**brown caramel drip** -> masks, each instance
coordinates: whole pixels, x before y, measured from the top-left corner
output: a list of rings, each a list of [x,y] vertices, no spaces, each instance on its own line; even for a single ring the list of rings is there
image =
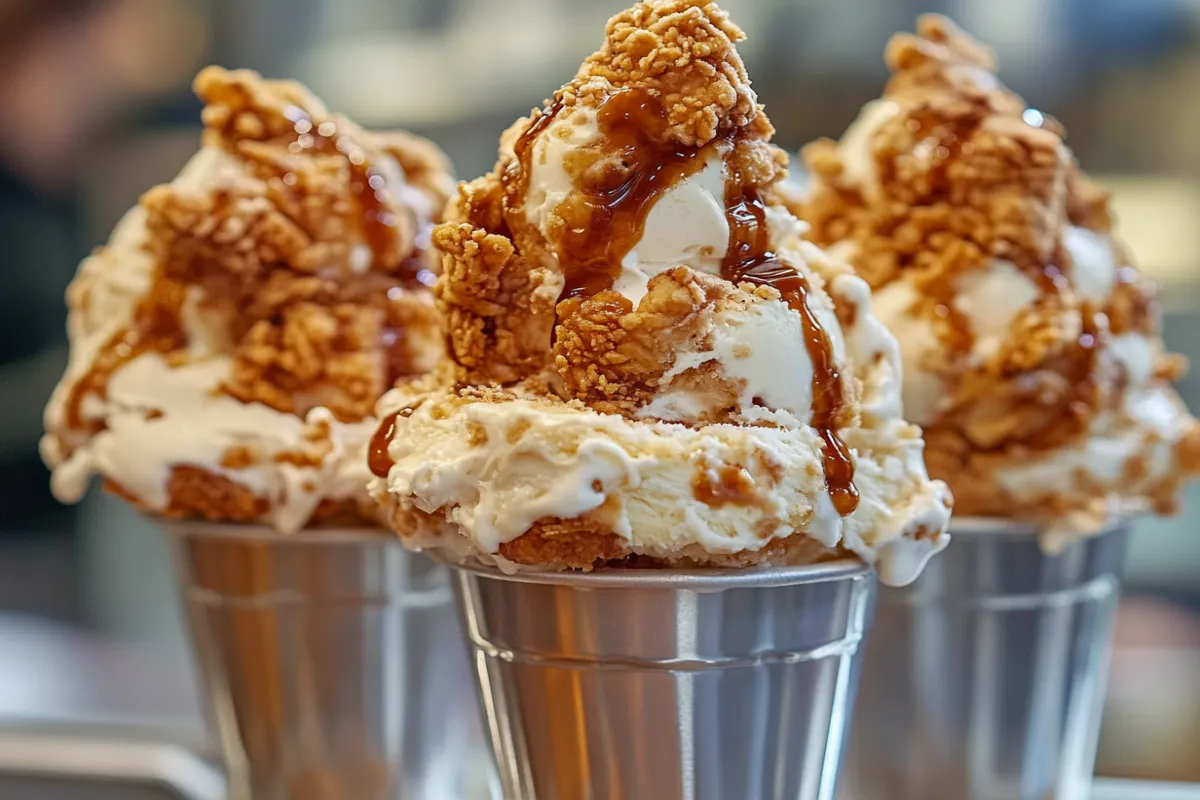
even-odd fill
[[[1059,408],[1062,412],[1049,417],[1057,422],[1039,429],[1023,443],[1032,450],[1048,450],[1062,446],[1073,437],[1084,434],[1088,428],[1093,410],[1100,399],[1100,391],[1097,381],[1097,365],[1103,314],[1095,310],[1090,303],[1085,303],[1081,309],[1081,331],[1076,343],[1078,350],[1065,374],[1070,390],[1060,402]]]
[[[731,176],[726,186],[726,215],[730,228],[730,241],[722,267],[722,277],[734,283],[746,282],[775,288],[801,318],[806,348],[813,366],[812,426],[823,441],[823,463],[826,483],[834,506],[843,517],[857,509],[859,494],[853,482],[854,465],[846,446],[837,435],[836,426],[839,413],[844,403],[844,389],[841,377],[833,358],[832,343],[807,302],[809,287],[804,275],[771,252],[765,206],[753,185],[747,185],[737,176]]]
[[[109,379],[119,368],[143,354],[152,351],[169,353],[186,346],[186,338],[179,321],[186,294],[186,287],[176,282],[160,279],[136,308],[130,326],[121,330],[101,349],[93,366],[73,387],[66,406],[66,424],[71,429],[86,429],[81,413],[83,402],[88,395],[106,396]]]
[[[602,136],[602,148],[586,148],[571,154],[571,160],[566,166],[575,179],[575,189],[557,209],[565,224],[556,249],[565,277],[562,299],[591,296],[612,287],[620,273],[622,260],[642,238],[647,217],[654,204],[665,192],[703,167],[710,148],[680,147],[669,140],[667,115],[660,98],[642,89],[626,89],[610,95],[597,110],[597,124]],[[514,147],[521,176],[516,182],[519,189],[507,198],[511,210],[527,196],[533,146],[536,139],[563,108],[558,103],[538,118],[520,138]]]
[[[391,458],[389,452],[390,445],[395,436],[398,419],[411,417],[417,406],[407,406],[382,419],[370,442],[368,450],[368,465],[371,472],[378,477],[383,478],[387,477],[394,462]]]
[[[349,188],[359,206],[363,237],[377,262],[380,254],[387,251],[396,234],[396,221],[385,200],[386,181],[382,173],[367,161],[365,149],[347,133],[339,133],[337,123],[327,120],[317,125],[306,112],[295,109],[293,120],[297,138],[291,146],[296,152],[310,151],[325,155],[341,155],[345,158],[350,170]]]
[[[556,98],[547,108],[540,110],[527,128],[518,138],[514,144],[514,159],[508,164],[502,177],[504,194],[502,203],[505,215],[515,215],[524,218],[524,206],[528,193],[529,183],[532,172],[532,153],[537,139],[553,122],[564,108],[562,98]]]
[[[711,507],[719,507],[730,504],[749,506],[757,504],[762,500],[756,491],[754,480],[745,468],[736,464],[725,464],[717,472],[717,480],[713,481],[707,469],[700,469],[693,480],[693,493],[697,500]]]
[[[969,116],[949,121],[942,119],[931,109],[916,109],[907,122],[915,141],[914,150],[928,151],[933,162],[928,174],[928,193],[935,197],[949,197],[954,184],[949,175],[950,166],[963,154],[969,140],[982,125],[988,113],[982,106]],[[948,348],[953,352],[968,353],[974,344],[974,336],[969,319],[953,303],[956,293],[955,281],[941,280],[924,290],[935,299],[934,312],[944,321],[943,338]],[[894,180],[894,164],[885,161],[883,181]]]

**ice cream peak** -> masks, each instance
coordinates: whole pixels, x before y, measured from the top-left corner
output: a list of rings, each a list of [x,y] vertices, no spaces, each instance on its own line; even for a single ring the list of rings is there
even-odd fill
[[[943,484],[928,481],[921,460],[921,440],[899,417],[899,356],[894,340],[872,317],[866,284],[800,237],[801,227],[778,197],[787,157],[769,142],[773,131],[752,90],[734,44],[744,36],[713,3],[651,0],[610,20],[605,43],[543,109],[513,126],[502,139],[499,163],[491,173],[464,186],[433,240],[444,256],[444,275],[436,288],[451,341],[445,388],[427,385],[391,393],[379,406],[391,416],[375,451],[376,493],[388,498],[396,527],[417,544],[465,540],[478,551],[524,565],[583,567],[635,554],[669,562],[744,563],[795,556],[805,535],[830,554],[849,547],[895,580],[909,580],[944,542],[942,531],[950,502]],[[910,545],[903,570],[888,561],[900,540]],[[677,536],[654,529],[683,514]],[[521,502],[534,518],[500,509]]]
[[[811,223],[810,239],[848,258],[875,291],[875,309],[898,336],[903,351],[905,412],[925,428],[931,472],[952,484],[961,514],[1023,516],[1084,530],[1104,524],[1116,509],[1149,500],[1162,510],[1172,506],[1179,481],[1200,468],[1200,431],[1168,384],[1183,374],[1183,360],[1163,351],[1154,286],[1131,267],[1129,255],[1113,234],[1107,195],[1080,172],[1057,121],[1027,105],[998,81],[991,53],[942,17],[925,16],[915,33],[894,36],[885,55],[893,75],[882,98],[868,105],[840,142],[820,141],[804,150],[815,182],[796,212]]]
[[[119,223],[108,244],[84,262],[68,293],[70,364],[47,409],[43,451],[59,498],[77,501],[96,472],[115,490],[153,513],[273,522],[294,529],[315,514],[364,500],[365,470],[359,467],[376,399],[399,377],[424,372],[435,364],[443,349],[431,292],[438,265],[428,237],[452,186],[444,156],[432,144],[406,134],[367,132],[328,111],[299,85],[211,67],[196,78],[195,89],[205,102],[203,147],[171,183],[154,188]]]

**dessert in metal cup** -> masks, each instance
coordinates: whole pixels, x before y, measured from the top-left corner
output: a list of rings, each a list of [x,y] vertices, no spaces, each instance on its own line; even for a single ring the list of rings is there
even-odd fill
[[[1083,175],[1056,120],[1028,105],[999,82],[990,52],[943,17],[925,16],[914,34],[895,35],[885,53],[892,75],[882,98],[869,104],[839,142],[814,142],[803,153],[815,179],[796,212],[811,223],[810,239],[848,259],[874,290],[874,309],[898,337],[904,368],[904,410],[925,429],[929,471],[951,485],[958,510],[948,551],[913,586],[880,592],[847,759],[848,795],[860,800],[914,800],[932,797],[999,800],[1081,800],[1090,794],[1112,625],[1132,512],[1173,510],[1179,485],[1200,471],[1200,429],[1170,384],[1186,371],[1185,360],[1164,350],[1155,286],[1131,265],[1131,255],[1116,236],[1107,194]]]
[[[714,4],[660,0],[639,4],[610,20],[604,44],[551,100],[503,134],[498,163],[490,173],[463,185],[432,239],[444,258],[436,295],[448,329],[448,357],[434,376],[388,393],[379,405],[382,427],[371,449],[374,493],[385,502],[391,523],[412,547],[446,547],[512,569],[584,569],[636,560],[640,565],[717,567],[799,564],[849,555],[874,565],[885,582],[909,582],[942,546],[952,498],[943,483],[926,477],[920,432],[900,416],[900,360],[895,340],[874,316],[867,283],[802,237],[803,227],[783,202],[787,155],[771,143],[772,129],[734,45],[743,35]]]
[[[904,367],[904,411],[925,430],[929,471],[951,485],[959,515],[1024,519],[1045,527],[1048,540],[1099,530],[1116,514],[1147,505],[1161,512],[1173,510],[1179,484],[1200,471],[1200,428],[1169,384],[1186,372],[1184,358],[1164,351],[1155,286],[1132,266],[1132,256],[1115,235],[1107,194],[1081,171],[1056,120],[1032,108],[998,81],[990,52],[942,17],[922,17],[917,33],[894,36],[885,55],[893,74],[881,99],[868,104],[840,141],[809,144],[803,155],[814,176],[811,194],[796,209],[811,226],[810,239],[846,258],[875,291],[874,310],[900,341]]]
[[[235,799],[288,797],[429,798],[460,796],[464,760],[489,769],[478,720],[464,685],[469,677],[444,570],[404,550],[377,520],[377,507],[367,493],[366,453],[376,401],[398,378],[423,372],[437,362],[444,348],[430,286],[439,265],[428,238],[453,187],[447,160],[433,144],[404,133],[369,132],[328,111],[303,86],[210,67],[197,77],[194,88],[205,103],[203,145],[177,178],[146,193],[118,225],[109,243],[84,262],[68,293],[71,362],[47,409],[43,451],[60,499],[78,501],[94,475],[168,530],[210,715]]]
[[[443,346],[429,285],[438,267],[427,236],[453,186],[445,157],[430,143],[408,134],[369,132],[330,112],[300,85],[209,67],[194,82],[205,105],[203,146],[173,182],[153,188],[121,219],[108,244],[84,261],[68,292],[70,363],[46,410],[43,452],[59,499],[79,501],[93,475],[100,475],[110,489],[153,515],[271,524],[286,532],[332,516],[373,524],[364,455],[376,400],[399,377],[424,372],[439,359]]]

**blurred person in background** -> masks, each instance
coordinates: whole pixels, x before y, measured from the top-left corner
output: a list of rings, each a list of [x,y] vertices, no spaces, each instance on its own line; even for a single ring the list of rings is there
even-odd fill
[[[199,48],[183,6],[175,0],[0,0],[0,185],[0,410],[0,532],[67,529],[70,513],[53,501],[37,450],[44,404],[65,363],[65,311],[63,294],[77,264],[94,243],[82,241],[79,176],[90,154],[134,105],[186,77]]]

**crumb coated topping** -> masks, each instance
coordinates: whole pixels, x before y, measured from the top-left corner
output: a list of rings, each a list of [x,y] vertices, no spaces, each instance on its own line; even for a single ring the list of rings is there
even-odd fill
[[[500,160],[493,172],[463,186],[445,224],[435,231],[435,243],[443,254],[444,277],[437,289],[448,323],[453,357],[464,369],[463,380],[510,382],[542,370],[550,360],[555,327],[578,313],[624,327],[629,340],[654,336],[624,319],[632,311],[609,293],[617,263],[640,237],[648,209],[667,190],[703,165],[703,156],[728,146],[735,135],[745,141],[732,153],[717,153],[736,162],[744,176],[766,190],[782,176],[787,156],[767,142],[772,129],[757,104],[734,44],[744,36],[713,3],[645,2],[615,17],[609,24],[605,42],[546,108],[515,124],[503,137]],[[548,236],[525,213],[534,141],[558,119],[568,119],[585,108],[596,114],[604,133],[591,147],[574,149],[567,165],[577,189],[554,213]],[[639,381],[608,382],[609,395],[631,409],[654,389],[652,374]],[[565,353],[578,363],[599,361],[596,353]],[[581,300],[564,309],[559,301]]]
[[[846,256],[870,284],[905,350],[905,409],[925,427],[931,472],[952,484],[962,513],[988,515],[1055,513],[1052,507],[1095,505],[1097,480],[1071,467],[1060,497],[1012,495],[997,481],[1000,465],[1029,462],[1050,453],[1081,448],[1095,436],[1132,436],[1130,450],[1175,449],[1180,458],[1175,468],[1190,473],[1200,465],[1182,457],[1195,448],[1178,443],[1200,435],[1186,412],[1155,430],[1140,430],[1134,405],[1183,372],[1183,360],[1162,350],[1155,286],[1130,266],[1130,254],[1113,235],[1107,194],[1081,173],[1058,122],[1031,107],[997,80],[992,53],[943,17],[928,15],[920,18],[916,34],[897,34],[887,46],[886,61],[893,74],[881,99],[868,105],[840,142],[821,140],[806,147],[803,155],[815,179],[810,194],[793,205],[810,225],[809,238]],[[1100,493],[1158,494],[1161,476],[1125,486],[1108,485]]]

